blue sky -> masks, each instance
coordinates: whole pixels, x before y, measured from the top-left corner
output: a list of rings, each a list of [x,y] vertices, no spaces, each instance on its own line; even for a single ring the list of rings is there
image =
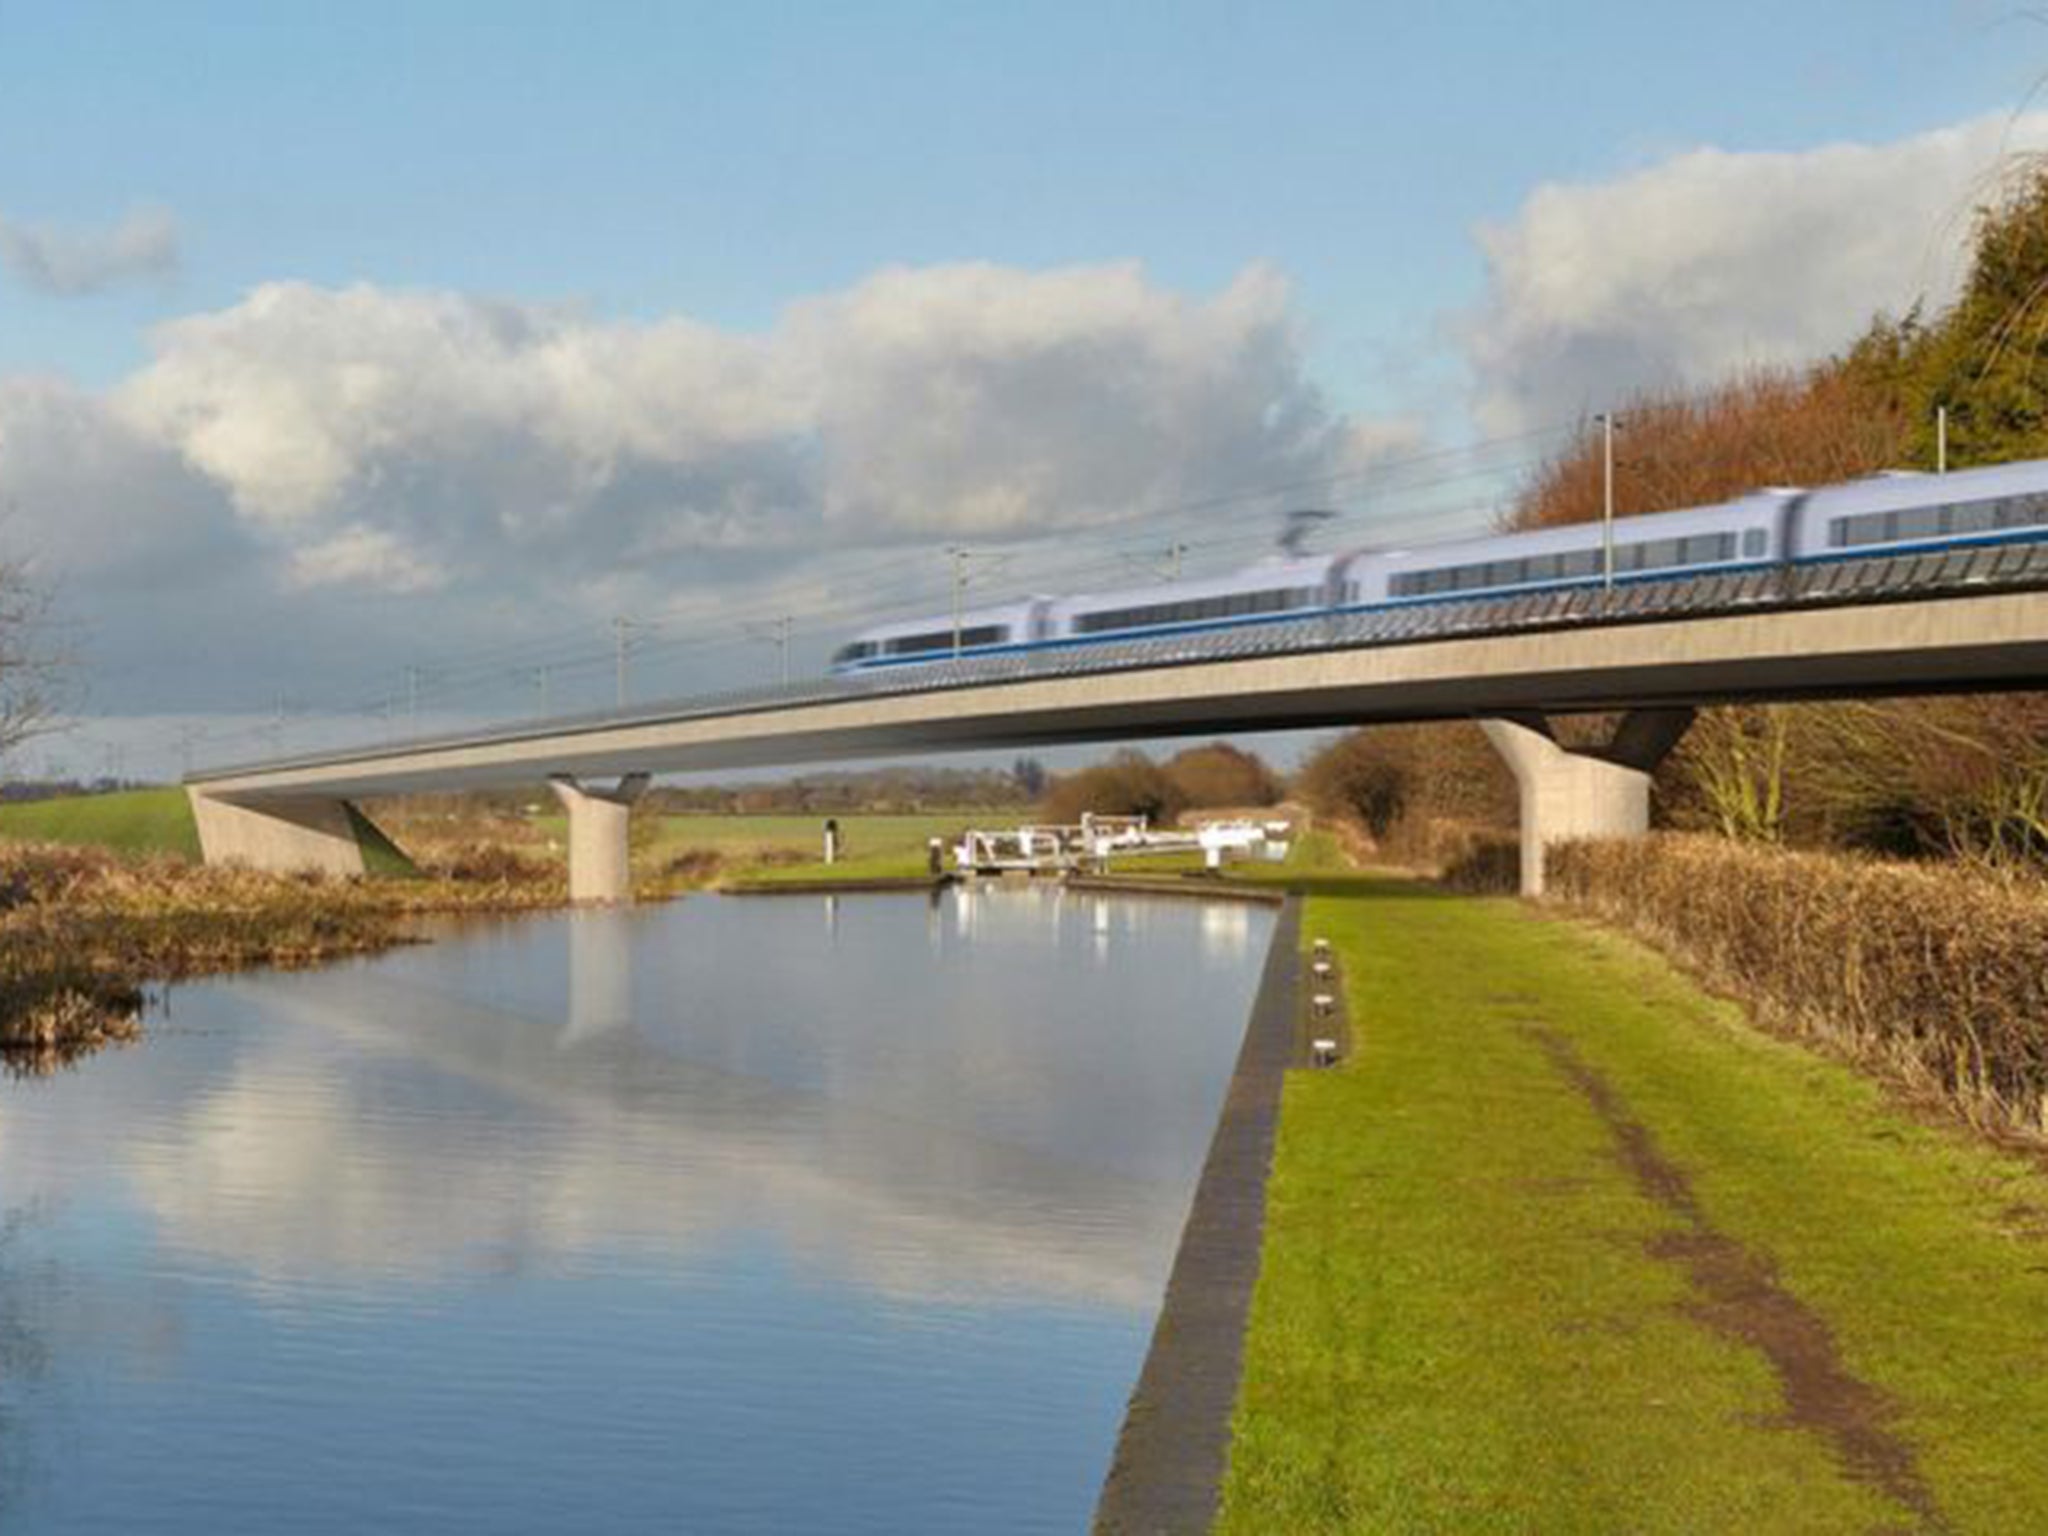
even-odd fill
[[[672,635],[783,607],[816,614],[810,656],[851,623],[878,561],[910,566],[944,537],[1100,536],[1130,509],[1397,462],[1571,419],[1645,384],[1692,383],[1837,346],[1872,309],[1942,295],[1975,187],[2048,59],[2048,25],[1992,4],[1027,6],[45,5],[0,0],[0,475],[9,536],[62,579],[104,715],[228,717],[289,689],[313,715],[421,665],[604,627],[619,610],[662,617]],[[1421,520],[1428,498],[1394,473],[1375,502]],[[729,680],[677,651],[666,687]],[[193,651],[222,660],[202,687],[174,653]],[[169,549],[198,564],[164,591]]]
[[[1860,0],[1850,3],[1459,5],[387,5],[23,5],[0,6],[0,188],[13,218],[90,226],[137,202],[168,205],[185,228],[185,267],[175,282],[93,306],[55,306],[0,288],[0,367],[53,369],[99,384],[140,360],[150,319],[219,305],[272,278],[440,286],[645,317],[680,310],[730,327],[760,328],[792,297],[841,287],[884,265],[989,260],[1031,267],[1137,258],[1168,287],[1207,290],[1253,259],[1274,261],[1295,281],[1320,370],[1355,401],[1380,409],[1405,403],[1384,358],[1427,353],[1432,319],[1478,287],[1472,224],[1507,217],[1535,183],[1600,178],[1701,143],[1738,151],[1889,139],[2020,102],[2048,56],[2048,29],[2005,7]]]

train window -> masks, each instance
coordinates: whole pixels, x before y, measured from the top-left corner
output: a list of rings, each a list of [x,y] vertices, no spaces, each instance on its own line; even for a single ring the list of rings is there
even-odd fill
[[[1591,548],[1567,552],[1559,556],[1559,575],[1564,578],[1579,578],[1591,576],[1600,571],[1602,564],[1600,552]]]
[[[1768,531],[1762,528],[1751,528],[1744,530],[1742,537],[1742,551],[1744,558],[1752,559],[1762,557],[1766,552],[1768,540]]]
[[[1829,526],[1829,542],[1832,547],[1841,548],[1890,541],[1896,526],[1896,514],[1880,512],[1845,517],[1832,520]]]
[[[2018,527],[2048,523],[2048,495],[2028,494],[2004,499],[2000,506],[1999,527]]]
[[[1276,589],[1223,594],[1210,598],[1097,611],[1076,615],[1072,625],[1078,633],[1094,633],[1127,628],[1143,628],[1281,611],[1314,604],[1321,600],[1318,588]]]
[[[1692,535],[1681,541],[1679,564],[1688,566],[1716,563],[1732,558],[1735,550],[1735,536],[1731,533]]]
[[[1683,540],[1672,538],[1645,542],[1634,546],[1638,556],[1632,563],[1633,569],[1648,569],[1669,567],[1682,563]]]
[[[1901,539],[1921,539],[1940,536],[1947,531],[1947,507],[1933,506],[1901,510],[1896,515],[1896,527],[1892,536]]]
[[[913,655],[952,650],[954,646],[954,632],[946,630],[895,637],[884,642],[886,653],[892,655]],[[959,644],[962,649],[998,643],[1009,636],[1008,626],[985,625],[962,629],[959,636]]]

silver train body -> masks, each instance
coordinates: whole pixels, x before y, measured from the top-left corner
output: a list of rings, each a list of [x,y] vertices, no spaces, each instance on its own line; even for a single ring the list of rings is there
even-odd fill
[[[968,610],[958,620],[942,615],[868,628],[834,654],[836,674],[877,673],[970,657],[1015,654],[1280,622],[1326,613],[1363,611],[1600,584],[1604,579],[1603,533],[1599,523],[1441,543],[1405,551],[1359,550],[1310,558],[1270,559],[1223,577],[1061,597],[1042,597]],[[1895,474],[1810,490],[1768,490],[1716,505],[1617,519],[1612,527],[1616,583],[2048,538],[2048,460],[1943,474]]]

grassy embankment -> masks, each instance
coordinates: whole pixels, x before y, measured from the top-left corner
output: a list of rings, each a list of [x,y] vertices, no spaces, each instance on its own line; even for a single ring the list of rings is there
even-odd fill
[[[823,815],[673,815],[653,818],[635,856],[654,869],[701,866],[709,883],[771,884],[833,878],[847,880],[917,878],[926,875],[928,839],[938,836],[949,850],[964,830],[979,823],[1004,824],[1004,812],[957,811],[925,814],[851,814],[839,816],[842,856],[833,866],[822,862]]]
[[[1856,1072],[1760,1032],[1634,941],[1502,900],[1469,900],[1399,881],[1329,879],[1314,884],[1303,934],[1329,936],[1342,953],[1356,1035],[1355,1056],[1336,1071],[1294,1074],[1287,1086],[1220,1531],[2028,1531],[2048,1497],[2048,1180],[2036,1165],[1911,1118]]]
[[[119,854],[162,853],[196,859],[201,851],[187,796],[182,788],[151,788],[85,796],[75,796],[0,805],[0,839],[106,849]]]

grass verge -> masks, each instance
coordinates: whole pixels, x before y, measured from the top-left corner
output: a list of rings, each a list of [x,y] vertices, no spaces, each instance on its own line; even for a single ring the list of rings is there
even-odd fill
[[[0,840],[97,847],[127,854],[168,854],[195,860],[201,855],[197,831],[186,792],[180,787],[161,787],[0,805]]]
[[[2048,1216],[2048,1182],[2036,1166],[1910,1119],[1853,1071],[1761,1033],[1634,941],[1502,901],[1470,901],[1397,881],[1314,881],[1303,933],[1331,937],[1343,957],[1357,1044],[1348,1064],[1288,1081],[1220,1531],[2027,1531],[2048,1502]]]
[[[949,851],[967,827],[990,821],[998,813],[963,811],[910,815],[852,814],[838,816],[842,856],[829,867],[821,861],[823,815],[672,815],[646,818],[646,826],[636,832],[635,863],[653,887],[675,889],[740,882],[756,885],[836,879],[918,878],[927,874],[928,840],[938,836]]]

